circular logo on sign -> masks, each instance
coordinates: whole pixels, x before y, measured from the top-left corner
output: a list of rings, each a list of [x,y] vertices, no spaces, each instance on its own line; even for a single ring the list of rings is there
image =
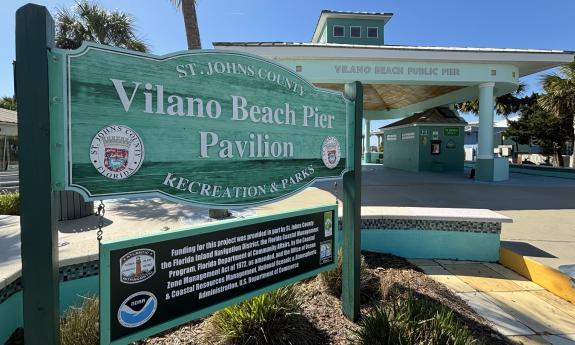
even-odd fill
[[[136,173],[141,166],[144,159],[144,148],[142,140],[138,134],[132,129],[126,126],[120,125],[110,125],[101,129],[93,138],[90,147],[90,158],[93,165],[99,173],[106,177],[117,180],[124,179]]]
[[[120,258],[120,281],[127,284],[135,284],[143,281],[155,274],[155,251],[148,249],[137,249],[126,254]]]
[[[340,161],[341,155],[341,150],[340,145],[336,137],[330,136],[331,137],[326,137],[322,145],[322,159],[324,164],[328,169],[332,169],[336,167]]]
[[[141,291],[131,295],[123,301],[118,311],[117,317],[120,324],[125,327],[130,328],[137,327],[147,322],[154,314],[157,308],[157,299],[154,294],[146,291]]]

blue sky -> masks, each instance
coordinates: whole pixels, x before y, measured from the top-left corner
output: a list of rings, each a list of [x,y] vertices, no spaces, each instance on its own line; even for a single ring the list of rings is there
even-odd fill
[[[372,0],[298,0],[282,1],[260,0],[197,0],[198,15],[203,48],[211,48],[212,41],[285,41],[306,42],[310,40],[321,9],[390,12],[395,14],[386,27],[386,44],[474,47],[525,48],[575,50],[575,36],[573,26],[573,14],[575,10],[575,0],[479,0],[475,1],[463,0]],[[172,6],[169,0],[99,0],[102,6],[127,12],[133,16],[140,36],[147,42],[155,55],[186,49],[186,43],[182,16]],[[29,1],[0,0],[0,96],[13,94],[12,63],[14,56],[14,15],[16,10]],[[53,13],[58,7],[71,7],[74,0],[44,0],[35,2],[47,7]],[[529,91],[539,91],[539,76],[533,76],[525,79],[529,86]]]

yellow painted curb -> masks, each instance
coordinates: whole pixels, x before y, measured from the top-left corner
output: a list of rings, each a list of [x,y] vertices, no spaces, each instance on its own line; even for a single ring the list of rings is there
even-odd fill
[[[570,277],[555,269],[544,265],[530,258],[518,254],[508,248],[500,247],[500,263],[504,266],[511,269],[516,272],[546,289],[552,293],[572,303],[575,303],[575,289],[572,285]]]

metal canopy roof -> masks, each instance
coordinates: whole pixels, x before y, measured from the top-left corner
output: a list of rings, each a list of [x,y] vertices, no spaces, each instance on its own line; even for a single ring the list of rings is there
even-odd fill
[[[261,42],[213,42],[214,47],[218,49],[239,51],[253,54],[275,60],[293,69],[299,68],[301,75],[320,87],[342,91],[345,83],[357,80],[364,82],[364,97],[365,117],[371,119],[382,119],[401,118],[431,108],[473,99],[477,97],[477,85],[487,82],[495,82],[495,96],[511,92],[515,89],[519,78],[574,61],[574,52],[555,50],[494,48],[450,47],[383,45],[384,46],[319,43]],[[350,66],[371,66],[373,72],[375,67],[404,66],[441,66],[436,68],[455,66],[459,69],[456,77],[452,77],[411,74],[382,74],[358,72],[342,72],[342,68]]]
[[[243,51],[274,59],[320,59],[325,58],[386,60],[452,62],[479,63],[485,64],[494,63],[505,63],[515,65],[519,70],[519,76],[521,77],[549,69],[567,63],[573,62],[575,53],[570,51],[556,50],[497,48],[451,47],[423,46],[391,45],[380,46],[376,45],[361,45],[322,43],[270,42],[212,42],[215,48],[231,49]]]

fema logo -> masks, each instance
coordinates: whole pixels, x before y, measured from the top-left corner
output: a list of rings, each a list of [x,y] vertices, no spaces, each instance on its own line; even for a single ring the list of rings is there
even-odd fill
[[[120,324],[127,328],[132,328],[137,327],[147,322],[155,313],[157,306],[157,299],[152,293],[145,291],[141,291],[131,295],[123,301],[118,311],[117,317]]]
[[[338,166],[341,156],[341,150],[340,145],[336,137],[330,136],[331,137],[326,137],[322,145],[322,159],[324,164],[328,169],[332,169]]]
[[[148,249],[137,249],[126,254],[120,258],[120,279],[122,283],[133,284],[141,282],[147,279],[155,274],[155,251]]]
[[[142,140],[138,134],[132,129],[126,126],[120,125],[109,125],[100,130],[93,138],[90,147],[90,158],[93,165],[99,173],[108,178],[118,180],[127,178],[137,172],[141,165],[144,159],[144,148]]]

